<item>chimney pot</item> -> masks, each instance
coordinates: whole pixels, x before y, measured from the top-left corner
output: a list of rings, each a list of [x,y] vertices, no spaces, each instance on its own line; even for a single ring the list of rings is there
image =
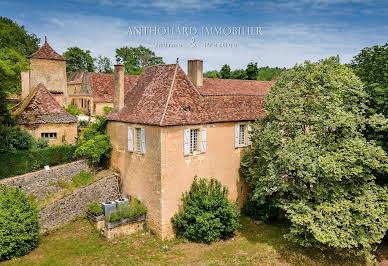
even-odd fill
[[[115,64],[114,67],[114,109],[115,111],[119,111],[124,105],[124,78],[125,80],[124,73],[124,65],[122,64]]]
[[[198,60],[188,60],[188,77],[195,87],[202,87],[203,85],[203,62],[204,61],[196,59]]]

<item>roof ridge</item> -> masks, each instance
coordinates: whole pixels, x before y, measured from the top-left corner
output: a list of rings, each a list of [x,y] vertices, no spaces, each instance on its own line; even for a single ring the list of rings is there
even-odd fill
[[[176,65],[175,68],[173,77],[170,88],[168,96],[164,110],[161,118],[160,124],[161,126],[165,117],[166,112],[168,107],[169,102],[172,94],[173,86],[175,82],[176,75],[179,64],[174,64]],[[172,63],[171,65],[173,65]]]
[[[21,114],[24,110],[29,104],[34,96],[39,86],[43,84],[39,83],[27,96],[25,101],[21,103],[20,107],[17,108],[13,113],[14,116]]]
[[[204,77],[204,79],[213,80],[229,80],[227,81],[231,80],[234,81],[249,82],[273,82],[273,80],[267,81],[257,80],[253,80],[237,79],[230,79],[214,78],[208,78]]]

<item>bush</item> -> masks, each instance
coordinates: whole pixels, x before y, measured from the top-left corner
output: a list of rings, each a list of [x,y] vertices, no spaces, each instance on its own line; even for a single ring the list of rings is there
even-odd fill
[[[37,147],[37,143],[35,139],[28,131],[24,130],[23,130],[19,127],[12,127],[10,131],[8,138],[4,147],[0,152],[1,153],[15,152],[19,150],[29,150]]]
[[[93,181],[94,177],[92,173],[82,170],[79,174],[72,177],[72,182],[75,187],[84,186],[88,184],[92,181]]]
[[[4,185],[0,190],[0,261],[9,259],[27,254],[37,246],[39,237],[39,218],[37,206],[19,187],[9,189]]]
[[[129,203],[125,203],[118,206],[115,210],[110,213],[108,217],[104,218],[109,222],[117,222],[129,218],[131,219],[136,218],[146,213],[147,209],[146,209],[145,205],[136,199],[132,199]]]
[[[69,105],[66,109],[67,112],[75,116],[85,114],[82,111],[75,106],[71,105]]]
[[[235,205],[229,202],[227,197],[228,193],[227,188],[222,186],[219,181],[212,179],[209,182],[202,178],[198,182],[196,177],[189,192],[184,193],[182,198],[183,204],[183,211],[175,215],[172,219],[176,229],[176,234],[178,238],[183,238],[199,242],[211,243],[211,242],[229,238],[233,236],[236,229],[240,227],[238,219],[240,214]]]
[[[247,216],[253,219],[254,220],[260,220],[264,222],[270,221],[276,218],[277,214],[278,214],[278,210],[275,206],[271,205],[269,201],[263,204],[258,203],[257,201],[253,200],[251,194],[247,199],[241,211],[243,215]]]
[[[104,106],[103,110],[104,112],[104,114],[108,114],[112,109],[113,111],[113,107],[108,106]]]
[[[110,137],[105,133],[107,121],[104,117],[97,116],[97,122],[91,124],[87,127],[82,130],[83,137],[80,145],[76,151],[75,156],[79,157],[83,157],[90,158],[93,164],[99,165],[103,165],[107,162],[111,155],[111,148]]]
[[[88,205],[88,209],[87,209],[89,213],[93,214],[95,216],[101,216],[103,214],[103,210],[100,205],[100,204],[96,203],[98,202],[93,202]]]
[[[41,149],[37,149],[26,151],[19,151],[11,153],[0,154],[0,179],[17,175],[23,174],[34,171],[42,169],[46,165],[54,166],[55,165],[66,163],[74,161],[73,157],[77,146],[67,145],[61,146],[51,146]]]

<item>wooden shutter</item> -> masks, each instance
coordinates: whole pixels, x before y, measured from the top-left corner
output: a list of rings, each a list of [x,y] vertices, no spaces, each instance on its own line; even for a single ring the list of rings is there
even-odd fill
[[[133,152],[133,129],[132,127],[128,127],[128,151]]]
[[[145,128],[141,128],[141,154],[145,154],[146,150],[145,139]]]
[[[251,130],[251,125],[248,125],[248,131],[247,142],[248,146],[252,144],[251,139],[252,132],[251,134],[251,132],[252,128]]]
[[[239,133],[240,127],[239,125],[235,125],[235,148],[239,147],[240,146],[239,143],[239,135],[240,135]]]
[[[184,154],[185,156],[190,154],[190,131],[189,129],[185,129],[184,132]]]
[[[201,128],[201,152],[204,153],[206,152],[206,148],[207,142],[206,140],[207,130],[206,128]]]

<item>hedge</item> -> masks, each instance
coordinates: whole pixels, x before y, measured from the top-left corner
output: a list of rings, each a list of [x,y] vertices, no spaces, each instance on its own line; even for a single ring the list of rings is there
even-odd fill
[[[64,145],[60,146],[50,146],[42,149],[38,149],[26,151],[19,151],[11,153],[6,153],[0,154],[0,179],[13,176],[19,175],[38,170],[42,169],[46,165],[52,166],[56,165],[70,162],[75,160],[73,156],[77,146],[69,145]]]

